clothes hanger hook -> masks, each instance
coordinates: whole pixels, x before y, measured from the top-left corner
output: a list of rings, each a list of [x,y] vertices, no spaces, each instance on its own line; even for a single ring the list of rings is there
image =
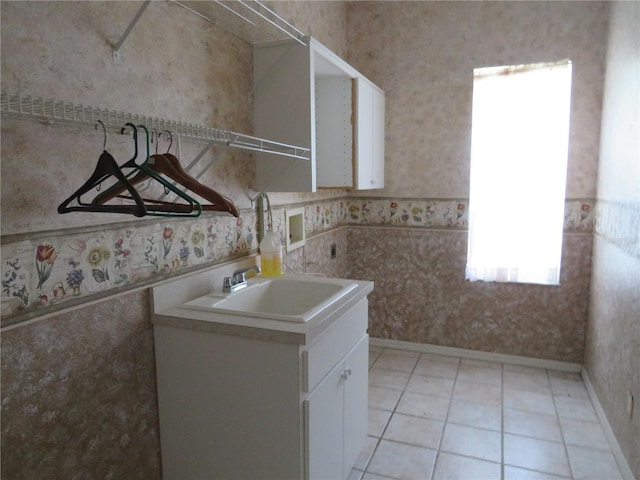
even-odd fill
[[[132,162],[137,158],[138,152],[137,132],[137,128],[136,127],[133,123],[129,122],[127,122],[123,128],[121,130],[121,134],[125,134],[126,128],[127,127],[131,127],[133,131],[133,139],[135,147],[135,153],[133,159],[130,161]]]
[[[98,127],[98,122],[102,127],[104,136],[103,145],[103,150],[106,151],[107,136],[106,129],[106,128],[102,120],[97,120],[97,122],[95,126],[96,131]]]
[[[148,128],[144,125],[140,124],[136,127],[141,128],[145,131],[146,135],[146,147],[147,145],[145,164],[151,156],[150,151],[150,137]]]
[[[159,154],[158,153],[159,139],[161,135],[155,127],[154,126],[151,130],[151,137],[150,141],[153,145],[154,141],[154,138],[158,137],[157,138],[158,140],[156,140],[155,144],[155,154]]]
[[[169,137],[170,142],[166,153],[169,153],[170,149],[172,145],[173,139],[173,133],[169,130],[165,130],[161,133],[166,133],[170,136]]]

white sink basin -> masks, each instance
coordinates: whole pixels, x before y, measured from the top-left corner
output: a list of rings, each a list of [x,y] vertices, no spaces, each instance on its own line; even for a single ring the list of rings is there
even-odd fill
[[[249,286],[234,293],[226,294],[209,294],[195,299],[182,305],[183,308],[199,310],[225,314],[246,316],[303,323],[307,321],[355,288],[357,284],[351,280],[311,277],[297,277],[293,278],[285,276],[274,278],[260,278],[249,280]]]

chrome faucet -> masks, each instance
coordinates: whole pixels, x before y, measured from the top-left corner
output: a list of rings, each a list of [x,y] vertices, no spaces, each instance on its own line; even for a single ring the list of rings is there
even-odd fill
[[[246,273],[253,270],[258,274],[261,272],[259,267],[256,265],[252,265],[242,269],[237,270],[233,273],[231,277],[225,277],[223,281],[223,293],[231,293],[243,288],[247,286]]]

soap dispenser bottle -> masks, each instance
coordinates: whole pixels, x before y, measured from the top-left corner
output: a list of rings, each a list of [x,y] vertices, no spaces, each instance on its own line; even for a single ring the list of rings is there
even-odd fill
[[[279,236],[270,230],[267,230],[260,244],[261,264],[261,275],[273,277],[282,275],[282,248],[280,242]]]

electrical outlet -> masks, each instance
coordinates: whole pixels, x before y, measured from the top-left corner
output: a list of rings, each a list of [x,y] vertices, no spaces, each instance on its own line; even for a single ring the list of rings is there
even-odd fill
[[[335,243],[333,244],[331,244],[330,257],[333,259],[335,259],[337,255],[337,247]]]
[[[628,415],[630,419],[633,418],[634,408],[634,398],[633,394],[629,391],[627,410]]]

